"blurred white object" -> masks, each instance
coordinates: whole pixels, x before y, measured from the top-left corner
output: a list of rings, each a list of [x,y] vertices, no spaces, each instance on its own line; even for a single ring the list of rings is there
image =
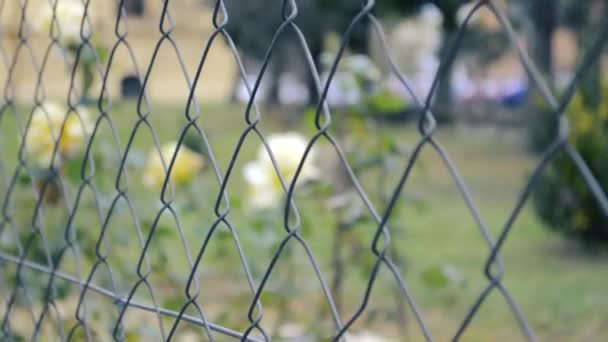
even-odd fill
[[[335,57],[335,55],[329,52],[325,51],[321,53],[319,58],[321,66],[324,69],[329,69],[332,65],[334,61]]]
[[[413,19],[406,19],[395,28],[391,41],[391,46],[399,47],[396,51],[397,59],[406,72],[415,69],[417,62],[422,56],[426,56],[437,53],[441,45],[441,27],[436,27],[423,22],[415,18]]]
[[[457,101],[466,101],[472,99],[476,95],[478,91],[478,87],[474,80],[472,80],[466,67],[464,64],[457,64],[455,67],[452,78],[452,90],[454,97]]]
[[[375,82],[379,81],[381,77],[381,71],[367,55],[361,54],[355,54],[345,58],[344,62],[347,69],[354,74],[366,80],[366,81]]]
[[[257,159],[247,163],[243,169],[243,175],[249,189],[249,207],[253,209],[267,209],[275,207],[280,204],[281,197],[285,193],[273,163],[264,145],[258,149]],[[266,139],[269,148],[272,152],[285,184],[289,186],[303,157],[308,144],[307,138],[297,132],[286,132],[269,135]],[[312,149],[307,155],[307,159],[302,167],[297,180],[298,185],[319,178],[320,172],[314,163],[316,155]]]
[[[437,55],[442,43],[442,26],[443,16],[436,6],[427,3],[417,16],[406,18],[395,27],[391,34],[390,45],[394,47],[399,47],[394,49],[397,62],[402,71],[412,80],[412,88],[419,97],[423,97],[427,95],[438,67],[439,63]]]
[[[354,75],[349,72],[337,71],[331,81],[328,91],[326,99],[330,106],[335,106],[339,107],[356,105],[360,101],[362,96],[360,88]],[[327,82],[328,74],[327,72],[322,75],[323,86]]]
[[[460,6],[457,12],[456,19],[457,17],[457,24],[462,25],[469,14],[472,11],[476,4],[475,2],[470,2],[472,3],[467,3]],[[472,23],[476,21],[478,16],[474,14],[469,23]]]
[[[439,66],[439,58],[432,54],[431,54],[421,56],[418,60],[418,67],[417,72],[414,76],[414,90],[417,94],[420,97],[424,100],[428,95],[431,89],[432,85],[437,73]]]
[[[305,327],[294,323],[287,323],[282,325],[278,329],[278,335],[281,339],[285,341],[300,342],[312,342],[316,340],[313,336],[307,335],[307,331]]]
[[[382,336],[366,331],[361,331],[363,332],[356,333],[352,333],[346,334],[346,341],[349,342],[388,342],[389,340]]]
[[[407,98],[411,97],[408,91],[399,78],[393,74],[390,74],[386,79],[384,83],[384,88],[388,90],[391,94],[402,97]],[[405,79],[409,86],[412,86],[410,79],[406,77]]]
[[[428,3],[423,5],[421,11],[419,15],[419,19],[424,23],[430,27],[440,27],[443,21],[443,15],[439,9],[433,4]]]
[[[500,93],[500,85],[498,80],[491,78],[487,79],[485,79],[481,84],[480,91],[483,96],[488,99],[497,99]]]
[[[564,91],[571,81],[573,77],[573,73],[571,71],[559,70],[555,72],[554,78],[554,82],[557,89],[557,90]]]
[[[417,60],[418,67],[414,71],[405,76],[409,86],[419,100],[419,101],[424,102],[430,90],[439,66],[439,61],[437,57],[433,55],[426,55]],[[386,81],[386,88],[393,94],[404,97],[409,103],[415,103],[415,99],[411,95],[406,88],[397,77],[391,74],[388,77]]]
[[[177,340],[181,342],[197,342],[201,341],[201,337],[200,333],[192,331],[189,330],[178,335],[178,336]]]
[[[297,76],[291,73],[287,72],[282,74],[279,78],[279,84],[278,93],[279,103],[285,105],[300,105],[308,103],[310,97],[309,90],[306,84],[300,80]]]
[[[236,99],[241,103],[248,103],[250,99],[250,94],[242,78],[237,88],[235,94]],[[257,103],[262,103],[266,101],[268,95],[267,82],[262,81],[257,91],[255,99]],[[246,78],[252,92],[257,78],[257,74],[249,74]],[[270,75],[266,75],[265,77],[270,77]]]
[[[81,30],[85,37],[90,36],[92,31],[90,23],[91,18],[91,14],[87,12],[87,20],[83,22],[83,18],[85,11],[85,5],[79,0],[62,0],[57,2],[55,10],[50,3],[44,5],[39,11],[34,20],[33,25],[34,29],[42,34],[50,35],[52,30],[58,29],[60,34],[59,39],[63,45],[70,46],[80,44],[81,40]]]

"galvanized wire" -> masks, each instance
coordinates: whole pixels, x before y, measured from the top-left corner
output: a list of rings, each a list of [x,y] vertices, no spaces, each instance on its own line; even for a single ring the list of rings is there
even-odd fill
[[[505,300],[526,340],[535,341],[534,334],[510,292],[502,282],[505,271],[500,255],[515,222],[542,172],[558,153],[564,152],[573,162],[603,211],[608,215],[608,199],[580,154],[568,141],[569,131],[568,119],[563,115],[581,80],[599,59],[608,34],[608,19],[598,30],[598,35],[562,96],[558,99],[519,42],[506,13],[492,0],[478,0],[458,30],[441,62],[429,92],[423,100],[415,94],[407,78],[395,63],[382,26],[373,13],[375,0],[365,0],[343,35],[340,47],[323,85],[304,35],[294,20],[298,17],[298,3],[294,0],[283,0],[281,22],[267,48],[263,62],[254,84],[250,84],[237,47],[227,30],[230,17],[223,0],[216,0],[213,7],[213,32],[204,44],[195,73],[189,74],[180,50],[172,35],[174,27],[169,0],[159,0],[162,4],[156,44],[147,66],[138,65],[129,37],[123,0],[116,0],[117,9],[114,26],[114,38],[105,62],[97,55],[88,30],[90,0],[81,0],[85,10],[74,62],[69,61],[67,48],[61,44],[61,28],[56,17],[57,0],[47,0],[54,13],[47,47],[41,57],[37,54],[30,39],[29,0],[19,0],[20,14],[16,47],[9,49],[0,41],[0,61],[6,72],[0,109],[0,121],[13,112],[21,139],[15,168],[11,170],[5,164],[5,151],[0,149],[0,179],[5,189],[0,220],[0,236],[15,236],[16,255],[0,252],[0,287],[3,293],[0,339],[13,341],[12,318],[17,305],[24,307],[32,323],[31,341],[39,339],[44,321],[56,316],[58,336],[61,340],[72,340],[80,330],[87,340],[94,340],[88,321],[88,294],[93,292],[111,299],[115,307],[112,338],[118,341],[125,340],[124,318],[128,310],[142,310],[154,314],[158,322],[158,335],[164,340],[173,339],[181,323],[190,323],[200,327],[201,336],[212,341],[230,337],[246,341],[267,341],[271,338],[264,328],[262,296],[279,260],[289,244],[302,249],[313,268],[334,325],[333,341],[341,340],[366,309],[380,270],[384,268],[389,271],[401,294],[406,299],[424,340],[433,340],[421,309],[417,304],[399,268],[391,259],[388,252],[391,241],[389,221],[421,152],[426,148],[436,153],[449,173],[487,246],[489,253],[482,271],[487,280],[452,338],[457,341],[463,335],[490,293],[496,289]],[[528,75],[531,84],[536,87],[559,121],[559,131],[529,178],[498,236],[494,238],[450,155],[435,135],[438,124],[430,108],[439,84],[452,66],[472,16],[484,6],[494,13]],[[418,123],[420,136],[399,177],[386,208],[377,210],[346,158],[344,150],[332,132],[332,110],[326,100],[330,86],[344,55],[353,31],[363,21],[368,21],[381,46],[390,70],[420,108]],[[347,178],[376,224],[369,251],[376,258],[357,309],[351,317],[341,317],[320,266],[308,242],[301,234],[302,221],[294,195],[297,181],[313,147],[322,139],[329,143],[346,172]],[[65,100],[66,109],[81,120],[78,106],[83,90],[76,85],[79,64],[84,53],[91,51],[95,56],[95,72],[103,82],[98,96],[95,126],[90,135],[82,128],[87,139],[77,192],[72,199],[53,156],[47,171],[58,181],[66,217],[62,248],[52,257],[48,246],[43,199],[49,190],[47,181],[38,190],[33,184],[32,193],[36,201],[29,226],[21,228],[15,218],[16,188],[20,177],[24,174],[34,177],[25,142],[34,112],[45,108],[45,76],[49,67],[49,55],[53,49],[61,51],[66,69],[70,70],[70,84]],[[260,124],[263,118],[256,99],[279,39],[288,32],[293,32],[319,95],[314,122],[317,131],[310,139],[292,181],[285,181]],[[258,282],[254,281],[249,265],[259,261],[247,258],[231,216],[231,205],[227,190],[246,139],[252,135],[261,142],[269,156],[286,196],[283,218],[284,235]],[[222,173],[204,128],[200,123],[201,115],[195,92],[204,77],[204,70],[211,48],[221,39],[234,58],[238,73],[250,96],[243,117],[245,127],[231,156],[227,169]],[[214,235],[221,227],[230,233],[250,294],[250,302],[245,306],[249,326],[242,332],[209,321],[199,300],[201,289],[198,278],[202,260]],[[174,201],[175,192],[169,179],[179,150],[191,130],[199,137],[219,188],[213,210],[215,218],[197,251],[190,251]],[[156,129],[149,119],[152,109],[147,90],[154,67],[160,68],[157,58],[160,50],[166,44],[174,52],[189,93],[184,114],[186,122],[179,136],[177,149],[170,160],[164,160]],[[167,214],[173,218],[187,259],[183,306],[176,311],[161,307],[149,278],[153,272],[148,255],[162,216]],[[147,233],[142,230],[141,218],[137,213],[127,173],[127,161],[132,154],[135,137],[142,129],[150,134],[167,174],[159,194],[160,206]],[[108,81],[119,49],[125,49],[142,87],[136,105],[136,119],[123,151],[113,114]],[[140,248],[136,269],[136,279],[122,296],[109,261],[109,231],[119,229],[109,224],[117,207],[125,205],[128,210]],[[97,165],[91,153],[103,123],[110,127],[114,151],[121,161],[114,180],[114,192],[109,209],[105,210],[99,204],[101,196],[93,182]],[[79,262],[82,251],[74,221],[85,192],[90,192],[95,200],[95,210],[101,225],[94,252],[96,259],[88,274],[83,274]],[[23,115],[24,108],[17,105],[15,82],[16,63],[27,56],[37,77],[30,108]],[[75,312],[76,324],[65,331],[56,303],[58,278],[79,286],[79,297]],[[26,269],[48,275],[43,303],[34,303],[28,291],[23,274]],[[76,266],[74,275],[60,270],[66,256],[71,256]],[[31,251],[38,246],[45,252],[45,263],[30,261]],[[142,288],[149,293],[150,303],[139,302],[133,297]],[[100,271],[108,275],[109,283],[106,288],[93,281]],[[54,157],[58,152],[58,139],[66,125],[67,115],[61,129],[53,135]],[[174,318],[170,330],[166,331],[162,320],[167,317]],[[17,236],[24,228],[29,232],[24,242]],[[6,7],[5,0],[0,0],[0,16]],[[8,277],[14,277],[15,285],[9,284]],[[194,309],[195,315],[186,314],[189,309]]]

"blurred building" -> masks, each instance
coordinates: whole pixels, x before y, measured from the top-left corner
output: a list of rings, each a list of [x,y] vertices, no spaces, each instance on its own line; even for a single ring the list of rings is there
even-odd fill
[[[112,98],[135,97],[139,94],[140,81],[150,67],[154,52],[162,36],[159,26],[161,19],[163,2],[156,0],[124,0],[126,16],[117,29],[119,33],[127,32],[126,41],[131,50],[123,43],[117,48],[108,75],[107,87]],[[51,41],[49,35],[34,30],[36,15],[45,7],[49,7],[49,0],[29,0],[25,14],[26,22],[21,31],[25,40],[20,39],[21,10],[19,1],[4,1],[0,13],[0,91],[4,92],[9,66],[14,57],[15,51],[19,51],[13,73],[14,94],[20,101],[32,101],[38,79],[38,71]],[[170,18],[165,16],[164,29],[173,28],[170,36],[178,48],[183,60],[183,67],[190,79],[194,76],[206,44],[213,31],[211,9],[206,2],[199,0],[175,0],[170,3]],[[149,82],[146,87],[148,96],[156,101],[186,101],[189,90],[181,65],[171,41],[164,39],[155,57]],[[215,41],[207,58],[196,92],[198,99],[213,101],[226,100],[232,93],[235,70],[234,58],[220,35]],[[96,45],[104,48],[109,52],[118,40],[115,30],[118,10],[117,1],[91,0],[89,10],[93,27],[92,39]],[[70,66],[66,61],[74,58],[65,56],[60,48],[52,48],[41,78],[47,97],[64,99],[69,89]],[[95,98],[100,94],[102,78],[97,71],[91,93]]]

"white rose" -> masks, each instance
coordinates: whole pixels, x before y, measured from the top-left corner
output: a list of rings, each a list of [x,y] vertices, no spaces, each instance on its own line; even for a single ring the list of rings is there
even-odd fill
[[[257,159],[246,164],[243,170],[244,178],[248,185],[249,189],[250,206],[256,209],[260,209],[276,207],[285,192],[282,187],[281,183],[273,164],[264,146],[261,146],[258,152]],[[303,157],[307,144],[306,138],[296,132],[289,132],[270,135],[267,139],[267,143],[272,152],[282,176],[288,187],[291,182],[300,162]],[[314,164],[315,154],[311,150],[297,180],[297,185],[301,185],[308,181],[319,178],[319,171]]]
[[[54,12],[53,6],[49,4],[41,8],[34,21],[34,29],[40,33],[50,35],[53,25],[53,14],[55,11],[55,25],[58,29],[60,34],[59,39],[65,46],[78,45],[81,41],[81,29],[85,8],[84,4],[79,0],[56,0],[57,4]],[[85,20],[83,30],[84,35],[87,36],[91,34],[92,29],[89,23],[90,17],[90,13],[87,14],[88,20]]]

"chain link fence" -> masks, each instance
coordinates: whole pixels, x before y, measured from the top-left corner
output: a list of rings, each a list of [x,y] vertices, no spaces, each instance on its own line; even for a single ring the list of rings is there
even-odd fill
[[[5,41],[0,46],[0,58],[6,76],[1,80],[0,127],[12,114],[21,140],[15,155],[0,145],[0,179],[3,184],[0,236],[12,246],[0,250],[1,340],[19,340],[12,328],[22,320],[31,322],[30,340],[40,340],[48,324],[60,340],[95,340],[99,338],[90,327],[91,296],[105,297],[112,302],[115,313],[109,324],[113,340],[129,340],[123,326],[128,311],[141,310],[155,316],[162,340],[174,339],[180,325],[189,324],[199,327],[202,340],[269,341],[271,337],[264,324],[264,296],[269,278],[292,244],[304,250],[308,262],[313,268],[333,326],[331,340],[344,340],[370,304],[370,296],[380,272],[389,272],[400,296],[405,299],[420,334],[429,341],[434,339],[399,267],[390,257],[391,231],[389,220],[423,148],[430,149],[440,158],[456,185],[487,246],[488,255],[482,270],[487,282],[452,337],[459,341],[491,293],[498,292],[504,299],[526,340],[535,341],[534,333],[503,281],[504,270],[500,255],[513,226],[543,170],[561,152],[572,160],[602,209],[608,216],[608,199],[581,156],[569,142],[569,123],[564,113],[581,80],[599,58],[608,35],[608,20],[603,23],[568,87],[558,99],[521,44],[506,13],[493,0],[477,1],[454,37],[434,79],[430,93],[424,99],[409,91],[420,107],[418,125],[420,135],[385,208],[380,210],[373,204],[330,129],[337,118],[325,100],[331,82],[343,57],[352,32],[360,22],[367,21],[381,44],[391,71],[407,90],[411,89],[408,79],[393,62],[382,26],[374,14],[375,0],[365,1],[342,37],[340,48],[331,66],[327,82],[322,82],[306,39],[295,21],[298,15],[298,1],[283,0],[282,21],[269,45],[255,82],[250,83],[236,46],[226,29],[231,19],[222,0],[214,1],[212,21],[214,32],[205,43],[196,72],[190,73],[172,36],[174,25],[168,0],[164,0],[158,27],[159,33],[148,65],[136,65],[126,23],[125,0],[116,1],[118,10],[114,19],[114,38],[107,57],[99,56],[91,37],[89,10],[90,0],[81,0],[85,10],[75,40],[66,46],[65,35],[75,34],[61,29],[58,19],[62,1],[48,1],[52,14],[48,23],[49,43],[41,56],[31,42],[32,12],[29,0],[1,0],[0,13],[10,4],[18,2],[19,21],[16,45],[8,47]],[[531,174],[498,235],[492,235],[449,154],[435,136],[438,125],[430,108],[439,83],[453,63],[472,16],[484,6],[495,15],[533,85],[559,120],[559,131]],[[344,174],[375,222],[375,231],[369,244],[375,259],[367,278],[366,290],[361,298],[351,298],[359,307],[348,317],[341,315],[318,260],[301,232],[302,222],[294,196],[298,189],[295,185],[314,146],[321,141],[328,142],[345,170]],[[176,172],[177,150],[183,148],[188,132],[193,131],[199,137],[219,189],[215,202],[208,209],[214,217],[201,244],[192,250],[185,238],[174,202],[175,191],[167,175],[162,181],[161,204],[149,229],[144,229],[132,202],[132,180],[127,177],[127,165],[136,135],[142,131],[150,132],[155,149],[167,173]],[[284,180],[265,135],[258,126],[265,118],[255,99],[279,37],[289,31],[296,38],[320,96],[314,118],[316,133],[309,139],[292,181]],[[269,262],[261,265],[242,249],[239,235],[247,228],[234,223],[231,215],[232,205],[227,189],[233,178],[233,171],[247,138],[252,136],[261,141],[271,159],[286,199],[282,214],[284,233]],[[221,40],[228,46],[250,95],[242,120],[246,123],[226,170],[221,172],[203,126],[205,114],[200,112],[195,93],[212,47]],[[243,273],[250,293],[238,303],[247,316],[246,328],[238,331],[208,319],[198,299],[207,289],[199,284],[198,276],[206,252],[220,229],[227,231],[238,252],[238,262],[231,266]],[[168,158],[163,154],[157,128],[149,118],[152,105],[146,91],[154,68],[159,68],[157,57],[161,47],[173,49],[189,91],[184,114],[186,119],[174,151]],[[64,63],[71,70],[69,88],[66,98],[67,112],[53,137],[44,175],[57,181],[32,184],[32,191],[25,195],[19,189],[23,175],[33,179],[39,176],[28,157],[28,136],[33,135],[38,112],[51,121],[51,109],[46,106],[46,89],[54,86],[45,81],[45,75],[56,66],[49,56],[54,48],[63,51]],[[186,259],[181,271],[188,276],[185,288],[170,289],[184,294],[184,301],[177,311],[161,305],[150,279],[154,272],[148,254],[160,230],[160,217],[166,214],[175,217]],[[108,75],[112,75],[116,51],[127,48],[141,85],[137,103],[136,121],[124,150],[118,139],[118,119],[111,114],[113,102],[107,86]],[[73,197],[62,195],[63,225],[52,237],[44,223],[51,214],[45,207],[47,197],[67,192],[65,175],[58,168],[62,146],[61,137],[75,118],[87,138],[83,143],[84,156],[77,169],[79,184]],[[119,291],[120,275],[110,265],[108,247],[114,244],[108,231],[122,228],[113,226],[113,216],[118,209],[129,212],[139,240],[138,259],[123,261],[136,263],[136,280]],[[92,155],[98,131],[105,125],[110,128],[120,162],[113,179],[114,195],[107,200],[95,187],[96,171],[103,166]],[[87,83],[79,84],[80,65],[90,60],[88,72],[102,80],[101,92],[95,96],[94,124],[91,132],[85,132],[81,102]],[[74,224],[86,196],[91,196],[101,225],[89,250],[83,248]],[[30,59],[38,77],[27,107],[17,101],[15,65],[23,58]],[[79,295],[73,311],[61,313],[57,301],[60,281],[73,283]],[[17,216],[23,196],[35,199],[29,219],[22,223]],[[92,255],[94,261],[87,275],[78,264],[82,254]],[[35,296],[30,293],[34,280],[42,284],[42,295]],[[58,237],[62,241],[60,249],[51,253],[47,245]],[[143,289],[151,294],[148,301],[140,301],[136,294]],[[252,264],[263,270],[258,280],[252,274]],[[74,264],[73,274],[61,269],[64,263]],[[75,317],[75,324],[64,324],[65,317]],[[105,275],[104,285],[98,282],[100,272]],[[105,200],[110,205],[103,211],[100,203]],[[25,232],[21,239],[14,232]]]

